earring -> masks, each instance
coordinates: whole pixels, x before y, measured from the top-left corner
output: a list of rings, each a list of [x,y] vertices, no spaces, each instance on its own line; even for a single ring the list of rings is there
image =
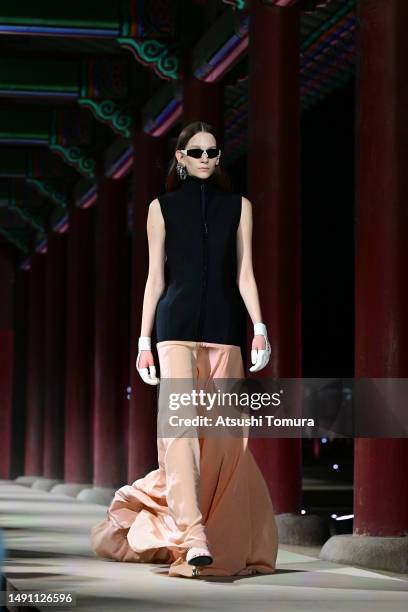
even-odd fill
[[[185,180],[187,176],[187,172],[185,166],[179,162],[178,161],[176,168],[178,175],[181,180]]]

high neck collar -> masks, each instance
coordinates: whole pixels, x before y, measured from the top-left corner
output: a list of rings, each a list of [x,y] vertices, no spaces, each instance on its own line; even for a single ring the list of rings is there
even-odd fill
[[[196,176],[190,175],[188,174],[185,180],[182,181],[181,185],[181,189],[186,193],[199,195],[201,191],[201,187],[203,186],[206,193],[213,193],[217,188],[216,181],[213,174],[207,178],[203,178]]]

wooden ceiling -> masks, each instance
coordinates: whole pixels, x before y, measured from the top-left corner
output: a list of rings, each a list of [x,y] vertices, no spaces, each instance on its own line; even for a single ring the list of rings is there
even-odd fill
[[[180,125],[182,107],[181,64],[188,57],[196,77],[209,82],[222,79],[225,90],[225,130],[224,137],[227,166],[245,153],[247,124],[248,88],[247,56],[250,3],[243,0],[198,0],[187,2],[180,0],[109,0],[71,0],[68,4],[50,0],[2,0],[0,8],[0,242],[12,244],[21,262],[46,239],[47,232],[63,225],[69,202],[79,205],[96,200],[95,168],[98,160],[103,159],[106,174],[117,178],[130,172],[134,154],[131,137],[134,116],[141,116],[143,129],[154,136],[169,134]],[[354,73],[355,0],[268,0],[264,3],[280,6],[280,10],[297,10],[301,11],[300,86],[303,112],[348,80]]]

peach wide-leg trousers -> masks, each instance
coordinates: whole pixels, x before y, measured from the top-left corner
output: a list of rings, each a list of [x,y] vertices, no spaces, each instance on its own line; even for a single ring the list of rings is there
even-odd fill
[[[189,546],[207,545],[214,559],[213,565],[198,568],[198,575],[245,575],[253,573],[274,573],[278,547],[277,528],[271,499],[266,484],[249,448],[247,437],[203,437],[178,435],[174,437],[157,437],[159,467],[130,485],[123,486],[116,492],[105,519],[92,528],[91,541],[94,551],[99,555],[121,561],[138,562],[162,562],[170,564],[169,576],[193,577],[193,568],[184,560]],[[157,343],[161,379],[183,379],[183,383],[191,388],[204,387],[213,390],[213,381],[218,378],[240,379],[245,377],[240,346],[190,341],[164,341]]]

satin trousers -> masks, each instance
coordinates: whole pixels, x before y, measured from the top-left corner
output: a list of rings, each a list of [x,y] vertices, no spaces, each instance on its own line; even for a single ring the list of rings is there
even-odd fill
[[[165,472],[167,501],[170,513],[182,536],[182,540],[186,549],[195,546],[207,546],[207,536],[200,507],[200,452],[202,441],[196,436],[162,437],[158,436],[158,455],[159,467]],[[213,380],[219,378],[244,378],[244,370],[240,346],[194,341],[163,341],[156,344],[159,358],[161,379],[184,379],[185,390],[202,388],[209,389]],[[222,444],[224,440],[220,438],[217,443]],[[159,392],[159,413],[160,411],[160,390]]]

